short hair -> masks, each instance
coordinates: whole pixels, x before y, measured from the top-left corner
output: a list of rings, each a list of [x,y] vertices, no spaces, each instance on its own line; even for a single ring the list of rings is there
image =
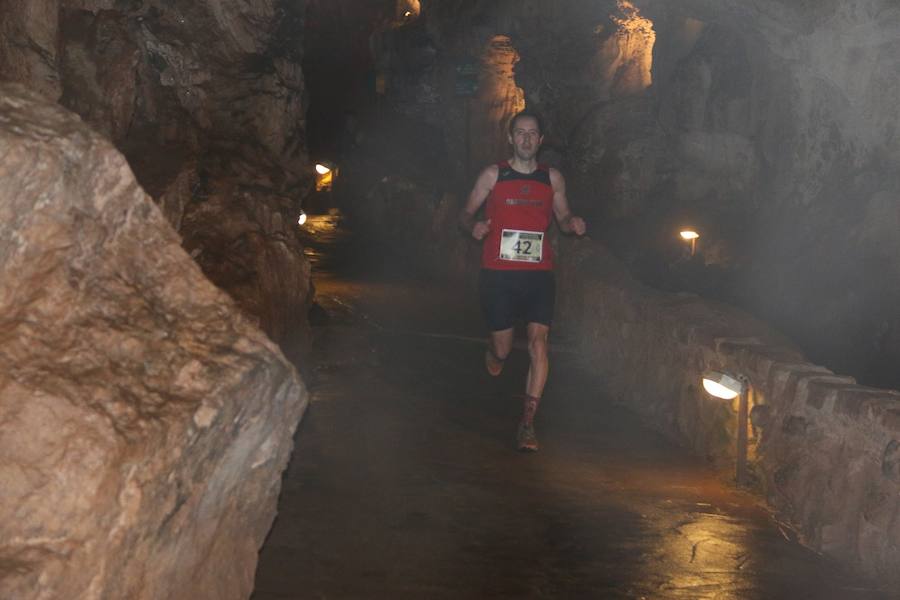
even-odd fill
[[[542,119],[537,113],[530,111],[526,109],[513,116],[509,123],[509,134],[512,136],[516,122],[521,118],[532,118],[536,121],[539,132],[542,136],[544,131]]]

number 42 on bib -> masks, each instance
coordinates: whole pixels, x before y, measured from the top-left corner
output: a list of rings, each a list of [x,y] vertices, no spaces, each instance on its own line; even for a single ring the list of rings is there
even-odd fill
[[[544,232],[536,232],[504,229],[501,234],[500,247],[500,258],[506,260],[525,262],[541,262],[542,258],[542,247],[544,239]]]

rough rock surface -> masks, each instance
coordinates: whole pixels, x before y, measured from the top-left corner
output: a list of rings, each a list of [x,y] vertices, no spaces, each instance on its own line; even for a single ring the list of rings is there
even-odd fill
[[[293,228],[302,200],[312,183],[305,147],[304,82],[300,66],[304,2],[179,1],[117,2],[110,0],[47,0],[26,3],[0,0],[0,78],[20,82],[69,108],[110,139],[125,154],[141,185],[163,206],[165,214],[193,252],[206,242],[219,245],[201,248],[205,256],[227,256],[238,247],[253,254],[219,262],[214,269],[201,262],[207,276],[224,289],[287,350],[304,338],[311,290],[307,262]],[[247,231],[265,232],[258,243],[248,245],[241,237]],[[273,233],[273,214],[279,212],[281,227]],[[221,200],[206,206],[207,198]],[[285,310],[271,310],[276,303]]]
[[[248,598],[259,549],[273,519],[281,474],[292,448],[291,436],[308,401],[295,371],[266,336],[245,319],[227,296],[205,279],[159,211],[135,181],[123,156],[71,114],[19,86],[1,85],[0,94],[0,457],[0,598],[143,599]]]
[[[0,22],[0,80],[26,82],[34,89],[54,100],[58,99],[61,92],[57,63],[57,45],[59,0],[40,0],[24,3],[17,0],[0,0],[0,15],[4,15]]]
[[[196,260],[206,276],[230,294],[242,309],[281,347],[291,360],[302,365],[309,340],[307,313],[314,294],[310,264],[303,255],[303,249],[296,234],[296,205],[291,199],[273,193],[265,194],[233,181],[210,184],[210,189],[203,189],[198,182],[193,189],[202,191],[203,201],[191,204],[182,219],[181,232],[185,239],[184,247]]]

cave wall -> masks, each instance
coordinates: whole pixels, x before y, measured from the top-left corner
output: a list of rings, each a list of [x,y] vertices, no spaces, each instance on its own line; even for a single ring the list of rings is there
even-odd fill
[[[731,280],[723,283],[731,298],[763,316],[797,339],[814,359],[873,384],[900,386],[895,366],[898,358],[900,249],[895,232],[900,213],[898,180],[894,171],[900,149],[893,133],[900,118],[896,105],[888,101],[900,86],[896,54],[900,17],[897,6],[873,0],[849,3],[783,4],[774,2],[759,5],[752,11],[698,16],[708,19],[690,51],[674,64],[670,76],[659,83],[656,115],[670,141],[668,148],[677,158],[667,188],[669,201],[680,206],[682,218],[695,216],[709,234],[707,263],[728,270]]]
[[[546,118],[544,161],[563,167],[573,207],[588,218],[590,230],[649,283],[668,289],[699,292],[740,305],[776,325],[798,341],[814,359],[875,385],[900,386],[895,365],[900,356],[900,264],[897,156],[897,41],[900,37],[900,9],[885,0],[859,0],[848,3],[727,2],[651,0],[561,4],[542,0],[515,2],[425,2],[420,19],[401,35],[416,40],[403,46],[387,96],[402,114],[442,130],[453,176],[468,183],[482,163],[506,157],[502,129],[521,99]],[[481,60],[477,101],[457,94],[458,68],[496,39],[503,39],[512,60],[511,94],[493,90],[491,64]],[[699,255],[690,261],[676,232],[685,225],[700,230]]]
[[[233,297],[295,359],[304,352],[306,316],[312,293],[309,268],[296,235],[295,218],[312,183],[305,147],[304,82],[301,66],[304,2],[226,2],[74,0],[51,0],[23,5],[13,0],[0,1],[3,17],[0,47],[0,79],[18,81],[71,109],[125,153],[141,184],[163,208],[168,220],[182,235],[185,245],[210,278]]]
[[[892,133],[899,120],[896,106],[885,101],[897,93],[896,41],[900,26],[897,9],[886,2],[866,1],[850,3],[723,5],[638,3],[657,31],[652,85],[639,95],[604,94],[559,79],[547,68],[544,85],[562,90],[553,100],[530,93],[537,83],[522,82],[530,106],[545,108],[567,134],[566,157],[573,205],[590,218],[596,234],[648,281],[657,285],[709,294],[742,306],[775,324],[798,341],[813,359],[875,385],[900,386],[894,365],[900,357],[897,334],[900,323],[898,277],[900,261],[894,226],[900,216],[895,168],[898,145]],[[676,232],[685,225],[701,230],[700,256],[686,265]],[[533,62],[547,63],[522,48],[523,71]]]

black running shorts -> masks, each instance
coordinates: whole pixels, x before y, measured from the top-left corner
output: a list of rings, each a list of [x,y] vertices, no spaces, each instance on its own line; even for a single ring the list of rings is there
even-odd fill
[[[490,331],[499,331],[512,328],[517,321],[542,324],[550,326],[553,316],[555,300],[555,280],[552,270],[501,270],[481,269],[479,277],[479,297],[484,316]]]

